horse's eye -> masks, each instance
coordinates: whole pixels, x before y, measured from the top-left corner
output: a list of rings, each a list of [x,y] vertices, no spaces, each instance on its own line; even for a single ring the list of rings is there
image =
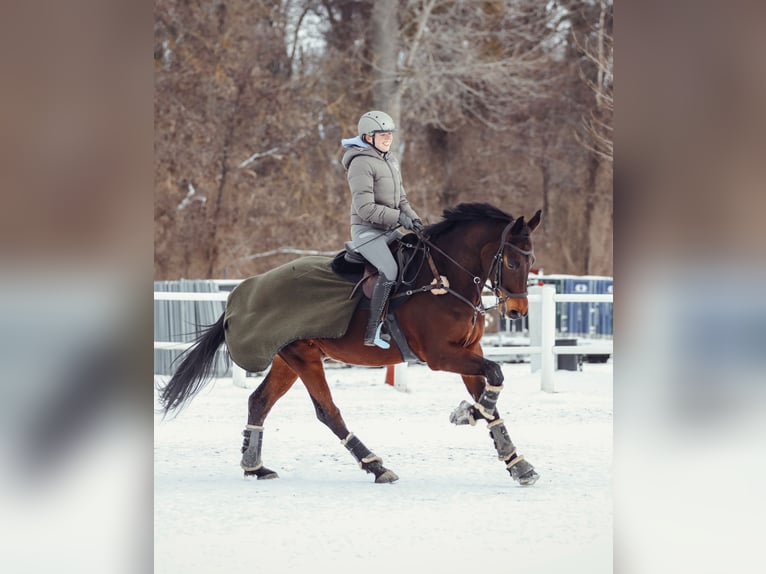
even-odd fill
[[[506,258],[505,262],[508,269],[513,270],[517,269],[518,267],[517,263]]]

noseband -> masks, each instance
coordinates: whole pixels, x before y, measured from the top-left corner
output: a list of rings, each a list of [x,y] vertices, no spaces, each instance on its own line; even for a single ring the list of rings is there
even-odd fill
[[[491,288],[498,300],[498,307],[502,306],[503,311],[501,315],[505,316],[505,303],[508,298],[526,298],[529,292],[525,291],[516,293],[508,290],[502,284],[503,259],[506,246],[523,255],[530,257],[530,268],[534,262],[535,258],[533,250],[525,250],[507,241],[507,237],[514,222],[510,222],[505,228],[502,233],[499,247],[494,257],[488,274],[488,278],[491,283]]]

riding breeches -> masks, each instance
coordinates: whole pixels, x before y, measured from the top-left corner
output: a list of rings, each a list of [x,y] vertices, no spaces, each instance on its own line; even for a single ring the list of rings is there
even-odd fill
[[[389,281],[395,281],[397,277],[398,266],[388,247],[390,243],[404,235],[399,229],[387,231],[364,225],[351,225],[351,231],[352,241],[357,251],[368,261],[377,268],[379,272]]]

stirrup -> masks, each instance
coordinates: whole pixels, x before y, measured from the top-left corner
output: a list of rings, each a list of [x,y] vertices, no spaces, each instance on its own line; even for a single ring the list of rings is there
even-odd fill
[[[383,349],[390,349],[390,343],[381,337],[381,331],[383,326],[383,322],[379,323],[375,333],[374,341],[374,345],[379,347]]]

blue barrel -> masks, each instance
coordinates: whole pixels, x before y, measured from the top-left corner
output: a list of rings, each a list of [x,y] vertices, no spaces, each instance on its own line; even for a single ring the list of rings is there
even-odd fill
[[[597,332],[599,336],[609,337],[613,336],[613,303],[599,303],[598,306],[599,311],[598,318]],[[598,281],[596,293],[601,294],[613,294],[613,278],[604,278]]]
[[[568,321],[568,334],[587,336],[591,334],[591,326],[593,322],[592,304],[581,302],[567,302],[563,304]],[[593,280],[589,277],[571,277],[564,280],[563,291],[566,294],[589,294],[593,293]]]

